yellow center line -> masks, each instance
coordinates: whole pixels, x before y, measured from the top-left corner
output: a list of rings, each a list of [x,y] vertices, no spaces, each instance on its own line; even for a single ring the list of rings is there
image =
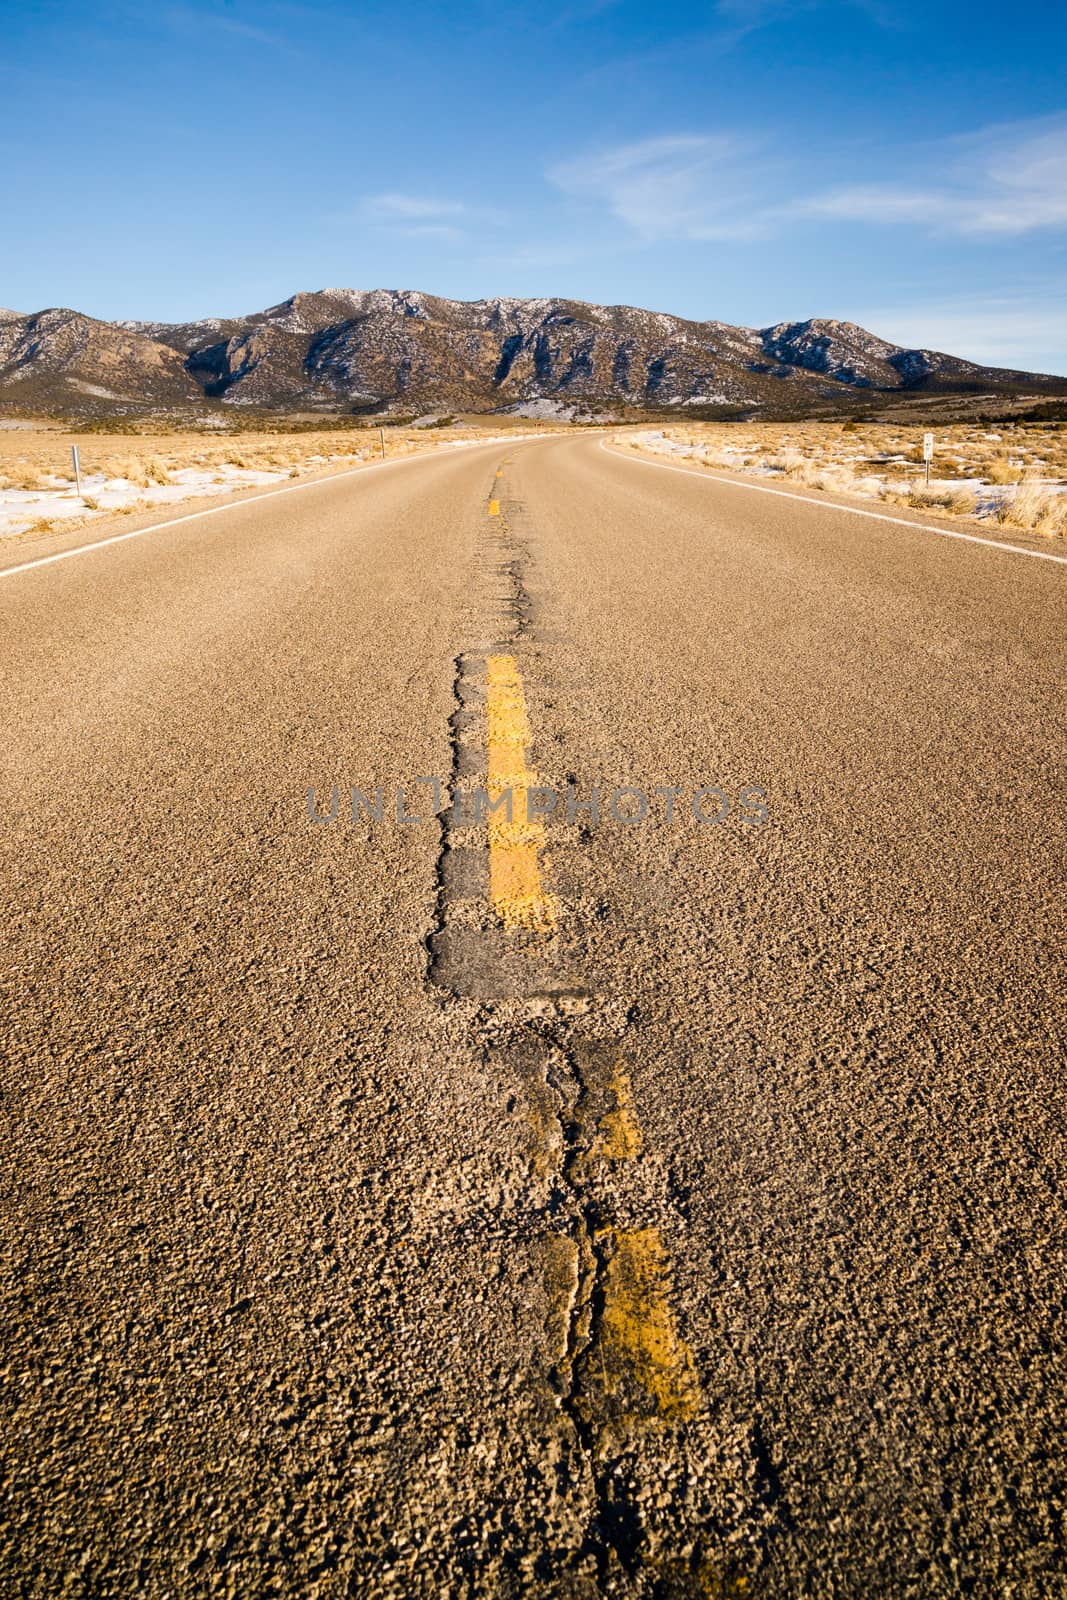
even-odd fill
[[[633,1160],[640,1152],[642,1147],[642,1135],[635,1110],[629,1077],[622,1063],[617,1061],[609,1087],[614,1106],[601,1117],[591,1154],[595,1158],[611,1161]]]
[[[488,511],[490,516],[500,516],[500,504],[498,499],[494,498],[489,501]]]
[[[670,1265],[666,1246],[658,1227],[626,1228],[608,1226],[603,1235],[611,1244],[603,1285],[601,1370],[608,1394],[613,1394],[627,1373],[636,1378],[664,1417],[678,1419],[693,1415],[699,1404],[699,1382],[692,1352],[681,1336],[670,1298]],[[591,1159],[612,1162],[635,1160],[644,1145],[627,1071],[621,1059],[615,1063],[609,1086],[611,1106],[600,1118],[590,1152]]]
[[[678,1419],[693,1415],[699,1403],[699,1387],[692,1352],[681,1338],[669,1297],[669,1264],[666,1249],[658,1227],[613,1230],[613,1251],[606,1267],[601,1328],[604,1341],[604,1373],[609,1393],[613,1392],[626,1373],[632,1372],[655,1402],[661,1415]]]
[[[538,854],[544,843],[544,827],[540,818],[528,818],[528,791],[539,784],[538,774],[526,766],[526,750],[530,737],[522,680],[514,656],[493,655],[487,658],[487,721],[488,749],[487,776],[490,806],[500,803],[499,811],[491,810],[488,821],[490,868],[490,897],[506,928],[550,932],[556,927],[556,900],[542,888]],[[504,797],[511,791],[511,815],[509,820]]]

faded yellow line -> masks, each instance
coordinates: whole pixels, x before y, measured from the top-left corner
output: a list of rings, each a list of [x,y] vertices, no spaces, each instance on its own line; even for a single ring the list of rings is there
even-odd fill
[[[514,656],[495,655],[487,658],[487,688],[488,788],[491,807],[501,803],[498,811],[491,810],[488,821],[491,901],[507,928],[549,932],[556,927],[556,901],[543,890],[538,855],[544,843],[544,827],[540,818],[528,819],[527,791],[539,784],[537,773],[526,767],[526,748],[531,739],[522,682]],[[510,821],[502,800],[509,789],[512,797]]]
[[[500,516],[500,504],[498,499],[492,498],[489,502],[488,511],[490,516]]]
[[[642,1147],[642,1134],[637,1119],[628,1075],[621,1062],[616,1064],[610,1086],[614,1106],[599,1121],[597,1136],[591,1151],[591,1157],[611,1161],[635,1159]]]
[[[658,1228],[613,1230],[613,1248],[604,1276],[604,1301],[601,1319],[603,1371],[609,1395],[631,1372],[654,1401],[661,1415],[678,1420],[693,1415],[699,1402],[699,1387],[692,1353],[679,1334],[668,1294],[669,1272],[667,1253]]]
[[[608,1228],[604,1237],[610,1239],[610,1252],[604,1276],[603,1290],[601,1370],[607,1393],[612,1395],[627,1374],[637,1380],[651,1398],[661,1416],[680,1420],[695,1413],[699,1400],[699,1383],[692,1351],[680,1336],[670,1300],[670,1272],[668,1254],[659,1230],[654,1227],[630,1229]],[[629,1078],[622,1060],[616,1060],[609,1085],[611,1106],[599,1119],[590,1152],[591,1159],[613,1162],[633,1160],[640,1154],[643,1142]]]

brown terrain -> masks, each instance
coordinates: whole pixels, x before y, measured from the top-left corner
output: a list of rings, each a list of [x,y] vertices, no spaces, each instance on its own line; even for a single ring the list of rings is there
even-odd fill
[[[24,538],[0,554],[4,703],[0,1310],[0,1590],[13,1600],[270,1595],[654,1600],[1050,1596],[1064,1593],[1067,1237],[1064,964],[1064,553],[1054,541],[895,505],[673,459],[577,433],[423,454],[283,487],[179,522],[157,511]],[[506,782],[527,802],[539,787],[601,809],[476,820],[473,798]]]
[[[676,407],[695,417],[862,416],[891,408],[913,415],[1063,408],[1067,379],[984,367],[935,351],[900,348],[851,323],[820,318],[757,329],[682,318],[626,306],[600,306],[558,299],[493,299],[466,303],[412,291],[329,289],[295,295],[260,313],[181,324],[103,322],[66,309],[0,314],[0,406],[10,411],[88,416],[132,415],[161,406],[183,414],[237,407],[266,411],[396,414],[438,410],[486,412],[518,408],[571,420],[662,413]]]

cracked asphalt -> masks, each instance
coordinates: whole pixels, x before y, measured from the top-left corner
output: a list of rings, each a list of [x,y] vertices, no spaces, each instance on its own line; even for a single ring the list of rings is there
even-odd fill
[[[360,474],[5,576],[0,562],[4,716],[0,1301],[0,1591],[13,1597],[688,1597],[1053,1596],[1067,1593],[1063,946],[1064,568],[912,528],[849,517],[815,494],[784,501],[697,470],[667,472],[579,435],[474,448]],[[537,822],[474,816],[476,790],[498,797],[504,780],[561,797]],[[621,788],[650,798],[641,822],[611,814]]]

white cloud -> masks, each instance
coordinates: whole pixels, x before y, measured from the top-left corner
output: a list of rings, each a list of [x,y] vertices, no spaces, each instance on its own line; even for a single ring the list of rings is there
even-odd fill
[[[503,214],[489,207],[473,206],[446,198],[392,191],[362,198],[357,210],[359,220],[411,237],[434,239],[445,242],[458,242],[468,238],[471,229],[476,226],[496,226],[506,220]]]
[[[1067,226],[1067,119],[1057,118],[994,127],[948,142],[928,154],[929,183],[875,182],[842,187],[808,199],[796,208],[803,213],[844,221],[919,225],[936,231],[972,235],[1017,235],[1044,228]]]
[[[765,219],[748,204],[753,182],[754,148],[736,135],[679,134],[655,137],[586,154],[554,166],[547,174],[550,181],[567,195],[605,209],[646,241],[665,238],[704,240],[755,237],[765,231]]]
[[[360,210],[366,220],[384,222],[439,222],[443,219],[463,217],[466,213],[466,207],[461,203],[442,199],[394,192],[365,197]]]
[[[899,155],[897,172],[806,195],[797,191],[795,172],[784,153],[773,159],[767,142],[730,132],[668,134],[588,152],[553,166],[545,176],[570,198],[613,216],[638,240],[741,240],[765,237],[784,226],[807,220],[862,224],[905,225],[955,235],[1012,237],[1044,229],[1067,227],[1067,115],[993,127]]]

